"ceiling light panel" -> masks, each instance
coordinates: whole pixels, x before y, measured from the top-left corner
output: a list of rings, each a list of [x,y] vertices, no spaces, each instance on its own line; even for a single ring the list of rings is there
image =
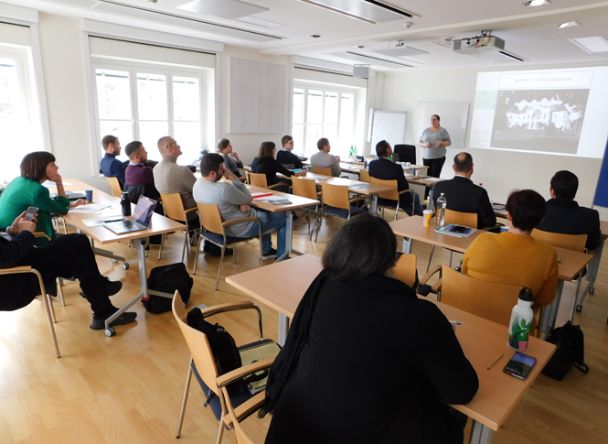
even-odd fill
[[[224,18],[229,19],[235,19],[243,17],[268,11],[268,9],[237,0],[193,0],[178,6],[178,9],[199,14]]]
[[[381,23],[403,19],[404,17],[411,18],[413,14],[384,2],[372,0],[300,0],[300,1],[318,6],[332,11],[338,13],[373,24],[377,23]]]
[[[590,37],[586,37],[576,38],[570,39],[571,41],[584,50],[589,53],[599,53],[608,52],[608,40],[602,36],[592,36]]]
[[[393,57],[404,57],[422,55],[429,54],[429,52],[411,47],[405,46],[399,46],[394,48],[384,49],[378,49],[374,50],[374,52]]]

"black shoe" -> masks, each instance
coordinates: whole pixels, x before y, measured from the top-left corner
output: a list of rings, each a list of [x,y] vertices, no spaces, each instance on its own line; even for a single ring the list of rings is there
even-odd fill
[[[124,312],[113,321],[111,322],[110,326],[114,326],[127,324],[135,321],[137,314],[136,312]],[[110,315],[104,318],[98,317],[95,314],[89,327],[94,330],[101,330],[105,329],[105,320],[112,315]]]
[[[122,282],[118,281],[113,281],[107,280],[105,285],[105,289],[108,296],[110,296],[114,295],[119,292],[122,288]]]
[[[221,255],[221,250],[222,249],[219,248],[215,249],[205,249],[203,250],[205,254],[214,257],[220,257]],[[224,254],[224,256],[229,256],[234,254],[234,249],[232,248],[226,248]]]
[[[264,260],[273,259],[276,257],[277,251],[276,249],[272,248],[268,251],[269,252],[263,253],[262,259]]]

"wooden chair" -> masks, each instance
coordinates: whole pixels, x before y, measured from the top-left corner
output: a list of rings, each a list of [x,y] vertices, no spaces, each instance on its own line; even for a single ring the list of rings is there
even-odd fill
[[[324,214],[326,214],[348,220],[353,216],[365,212],[366,210],[352,205],[352,204],[365,199],[362,197],[351,199],[349,197],[349,192],[347,186],[322,183],[322,209]]]
[[[250,185],[256,186],[268,189],[285,188],[286,184],[279,183],[272,185],[268,186],[267,181],[266,175],[262,173],[247,172],[247,180]]]
[[[224,375],[217,379],[220,385],[221,384],[222,393],[226,403],[228,417],[234,430],[237,444],[255,444],[253,440],[246,434],[240,424],[244,419],[260,409],[265,399],[265,392],[260,392],[244,405],[234,408],[230,399],[228,391],[224,381]]]
[[[531,234],[533,238],[549,244],[553,246],[575,251],[584,252],[586,251],[587,234],[567,234],[550,232],[534,228]],[[581,293],[580,288],[581,290],[582,279],[585,269],[582,269],[576,279],[575,306],[575,310],[581,313],[584,300],[589,289],[589,286]],[[574,310],[572,313],[571,320],[574,316]]]
[[[111,194],[112,196],[117,197],[121,197],[123,191],[117,178],[115,177],[107,177],[106,175],[106,179],[110,188]]]
[[[441,272],[442,274],[440,288],[440,302],[463,310],[506,326],[509,325],[512,308],[517,303],[521,286],[508,284],[501,284],[482,281],[463,274],[443,264]]]
[[[360,169],[359,172],[359,180],[367,183],[371,183],[371,176],[369,175],[369,171],[366,169]]]
[[[314,167],[313,165],[312,170],[313,174],[317,174],[327,176],[333,176],[331,167]]]
[[[197,245],[195,260],[193,268],[193,276],[196,272],[201,243],[206,240],[220,247],[221,251],[216,278],[215,291],[219,289],[219,281],[223,268],[223,260],[226,247],[232,247],[239,243],[246,242],[257,237],[259,241],[259,263],[261,266],[262,260],[262,231],[260,222],[257,217],[243,217],[232,219],[227,221],[223,221],[220,211],[217,205],[213,204],[206,204],[198,203],[199,218],[201,223],[201,236]],[[250,237],[244,238],[229,236],[226,232],[226,227],[244,222],[252,222],[258,225],[258,234]],[[236,264],[236,249],[233,254]]]
[[[221,389],[231,382],[253,373],[269,368],[278,352],[278,345],[271,356],[245,365],[237,369],[219,376],[215,358],[206,335],[200,331],[189,326],[186,321],[186,310],[177,291],[176,291],[173,298],[172,305],[173,314],[189,349],[191,355],[189,359],[187,372],[178,421],[176,434],[176,438],[180,438],[188,396],[191,379],[194,372],[198,375],[207,387],[218,399],[221,411],[219,419],[219,428],[215,444],[220,444],[225,427],[230,427],[232,422],[227,414],[226,399]],[[260,309],[250,301],[241,301],[221,304],[205,308],[201,310],[205,318],[222,313],[233,312],[243,310],[253,310],[257,312],[259,329],[259,339],[253,343],[240,347],[239,349],[251,349],[252,345],[262,344],[267,345],[270,341],[263,339],[262,315]],[[259,393],[242,404],[240,414],[247,410],[247,406],[257,402],[263,398],[263,393]],[[239,420],[242,415],[238,415]]]
[[[477,228],[477,213],[467,212],[463,212],[452,210],[446,209],[445,216],[445,220],[446,224],[454,224],[461,225],[472,228]],[[430,268],[435,249],[435,245],[433,245],[429,258],[427,266],[427,273]],[[452,265],[452,260],[454,251],[450,250],[450,260],[449,264]],[[432,223],[436,222],[433,219]]]
[[[182,223],[188,226],[188,215],[198,211],[196,207],[185,209],[183,203],[180,193],[161,194],[161,200],[163,207],[164,215],[171,219]],[[190,231],[187,227],[184,240],[184,244],[182,250],[182,256],[181,261],[184,261],[186,249],[189,253],[189,246],[192,241],[192,236],[196,236],[198,230],[194,230]],[[161,242],[159,248],[158,259],[160,259],[162,253],[165,234],[161,235]]]
[[[318,200],[320,197],[317,191],[315,180],[297,177],[292,178],[292,194],[311,199]],[[303,208],[307,216],[309,236],[310,240],[312,240],[312,236],[315,229],[320,222],[319,205],[317,205],[313,208],[307,207]],[[310,216],[312,215],[313,219],[313,224],[311,230]]]
[[[417,278],[417,260],[415,254],[402,254],[398,259],[395,264],[395,278],[403,282],[407,285],[412,288],[416,288]]]
[[[52,340],[57,359],[61,357],[59,348],[54,327],[54,323],[56,322],[55,315],[53,309],[51,298],[47,293],[45,287],[41,274],[35,269],[29,266],[19,266],[8,268],[0,269],[0,276],[19,275],[25,275],[27,274],[34,275],[37,280],[40,292],[40,296],[42,300],[44,308],[49,325]]]
[[[395,211],[395,215],[394,219],[397,221],[400,207],[400,196],[407,193],[411,195],[412,204],[411,205],[411,214],[414,215],[415,203],[415,196],[416,194],[414,190],[410,189],[398,191],[398,185],[397,180],[384,180],[373,177],[370,177],[371,183],[378,185],[388,186],[392,187],[392,190],[378,193],[378,204],[382,209],[382,213],[384,218],[384,209],[389,208]],[[405,213],[409,215],[405,209],[401,208]]]

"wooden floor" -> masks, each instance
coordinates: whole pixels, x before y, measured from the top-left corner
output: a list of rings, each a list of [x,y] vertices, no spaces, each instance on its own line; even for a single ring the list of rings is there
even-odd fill
[[[136,324],[117,327],[118,336],[108,338],[101,332],[88,329],[91,315],[87,302],[78,295],[79,286],[69,282],[65,288],[67,307],[55,302],[58,320],[56,327],[63,358],[55,358],[41,302],[35,301],[20,312],[0,312],[0,443],[173,443],[180,398],[189,354],[171,313],[148,315],[139,303],[133,306],[139,317]],[[495,434],[494,443],[608,443],[608,326],[605,322],[608,311],[608,268],[604,257],[595,295],[588,297],[583,312],[577,318],[585,333],[586,359],[592,371],[586,376],[573,369],[562,383],[541,375],[503,428]],[[203,407],[203,396],[193,381],[181,439],[183,443],[213,443],[218,425],[211,412]],[[201,255],[190,304],[210,304],[243,299],[241,295],[222,281],[219,292],[213,290],[217,259],[207,259]],[[138,274],[135,251],[125,245],[116,245],[116,250],[127,255],[132,266],[128,271],[106,259],[99,259],[102,272],[125,283],[123,290],[112,299],[122,304],[137,290]],[[307,241],[305,220],[296,221],[294,245],[297,250],[321,254],[328,238],[340,225],[336,220],[324,225],[316,244]],[[256,326],[254,315],[245,313],[217,318],[240,343],[255,338]],[[256,267],[256,243],[239,248],[237,266],[229,257],[225,264],[225,275]],[[169,241],[162,261],[156,261],[156,247],[150,251],[149,267],[179,261],[180,234]],[[263,307],[266,336],[277,339],[277,314]],[[268,422],[250,418],[246,428],[262,442]],[[419,258],[419,272],[423,272],[430,251],[425,245],[414,243],[414,252]],[[447,253],[436,252],[434,261],[448,261]],[[224,436],[224,443],[234,443],[232,431]]]

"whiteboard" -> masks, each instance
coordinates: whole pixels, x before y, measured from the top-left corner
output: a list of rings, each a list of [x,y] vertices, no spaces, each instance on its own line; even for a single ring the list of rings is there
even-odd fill
[[[372,123],[371,142],[371,150],[372,154],[375,154],[375,148],[377,143],[383,139],[390,143],[392,147],[397,144],[403,144],[405,139],[406,113],[398,111],[374,110]]]
[[[440,125],[448,131],[452,143],[450,148],[465,149],[466,132],[470,102],[419,102],[416,110],[414,130],[415,131],[413,143],[417,143],[423,131],[430,126],[430,118],[432,114],[436,114],[440,116]]]

